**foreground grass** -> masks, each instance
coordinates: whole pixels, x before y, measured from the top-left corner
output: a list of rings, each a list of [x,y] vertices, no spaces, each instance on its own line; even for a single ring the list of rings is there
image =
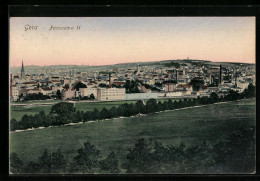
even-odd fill
[[[10,115],[11,119],[21,120],[22,116],[26,114],[29,115],[33,115],[37,114],[41,111],[43,110],[47,115],[51,110],[52,105],[42,105],[22,106],[12,106],[11,104],[10,111]],[[98,108],[96,109],[100,110],[105,107],[105,108],[109,109],[113,107],[113,106],[117,106],[116,107],[121,104],[128,103],[128,104],[133,103],[133,104],[137,101],[113,101],[111,102],[76,102],[76,109],[80,111],[91,111],[95,109],[93,108]],[[35,102],[36,101],[32,102],[34,103],[30,102],[31,104],[42,103],[51,103],[53,102],[56,103],[60,101],[43,101]],[[163,103],[164,101],[168,101],[168,99],[158,99]],[[177,101],[181,100],[178,98],[174,98],[173,101],[177,100]],[[21,103],[24,104],[30,104],[28,103]]]
[[[124,160],[129,148],[133,146],[136,140],[140,138],[155,139],[165,144],[170,144],[175,145],[183,142],[186,146],[200,144],[205,141],[212,145],[220,141],[225,141],[231,133],[236,133],[237,130],[250,126],[255,126],[255,99],[253,100],[245,100],[237,102],[232,102],[221,104],[208,105],[203,107],[172,111],[157,114],[150,116],[131,118],[117,119],[98,121],[91,123],[85,123],[80,125],[68,126],[54,127],[38,130],[13,133],[10,136],[10,151],[18,154],[24,162],[35,161],[42,153],[46,147],[51,153],[60,148],[68,161],[71,161],[76,154],[78,149],[82,146],[84,142],[89,141],[100,149],[103,157],[105,157],[113,150],[118,157],[120,162]]]

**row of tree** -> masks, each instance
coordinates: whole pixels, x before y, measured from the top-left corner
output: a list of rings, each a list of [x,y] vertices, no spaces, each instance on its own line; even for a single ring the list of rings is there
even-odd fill
[[[234,91],[230,91],[229,94],[220,97],[214,92],[210,94],[210,97],[199,97],[192,99],[185,99],[174,102],[170,99],[163,102],[152,99],[148,100],[144,105],[144,101],[138,100],[134,105],[133,103],[127,104],[127,103],[119,105],[118,107],[113,107],[109,109],[105,108],[100,109],[99,111],[96,107],[93,111],[76,111],[76,109],[72,103],[61,102],[56,104],[52,106],[50,113],[46,115],[44,111],[42,111],[34,116],[25,114],[20,121],[12,119],[10,125],[12,131],[19,129],[35,128],[44,126],[45,127],[57,125],[63,125],[69,123],[86,122],[92,120],[92,121],[106,119],[121,117],[126,117],[135,116],[139,114],[152,114],[156,112],[167,110],[172,110],[186,107],[210,104],[218,102],[228,101],[232,101],[240,99],[247,98],[255,97],[255,87],[251,83],[246,90],[242,93],[238,93]]]
[[[23,98],[24,101],[33,100],[43,100],[50,99],[50,96],[46,95],[41,94],[43,93],[40,93],[36,94],[29,94],[23,97],[22,93],[19,97],[19,99]]]
[[[121,166],[119,163],[118,157],[115,152],[111,151],[106,158],[102,158],[101,151],[88,141],[82,147],[77,150],[77,154],[70,163],[65,158],[60,149],[50,155],[46,149],[36,162],[31,161],[26,164],[22,161],[16,153],[10,153],[10,160],[11,172],[16,173],[99,173],[120,173],[124,172],[129,173],[222,173],[223,171],[230,172],[235,171],[248,172],[252,171],[254,163],[255,147],[255,139],[254,135],[255,131],[254,127],[246,127],[235,132],[228,136],[227,141],[219,141],[214,145],[204,142],[198,145],[188,146],[182,143],[177,145],[168,145],[164,146],[162,143],[152,139],[147,140],[142,138],[138,139],[134,146],[128,149],[128,152],[121,161]],[[223,169],[223,165],[227,166]]]

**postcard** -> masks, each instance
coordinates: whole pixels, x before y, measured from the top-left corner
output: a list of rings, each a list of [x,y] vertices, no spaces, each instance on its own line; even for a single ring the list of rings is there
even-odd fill
[[[10,17],[9,44],[9,121],[10,175],[35,174],[118,174],[254,174],[256,161],[256,113],[255,24],[255,17]]]

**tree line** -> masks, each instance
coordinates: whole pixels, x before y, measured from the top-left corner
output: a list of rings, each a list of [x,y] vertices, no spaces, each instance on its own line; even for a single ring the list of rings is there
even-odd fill
[[[219,97],[215,92],[211,93],[209,97],[199,97],[191,99],[185,99],[173,102],[171,99],[162,102],[155,99],[149,99],[144,105],[144,101],[138,100],[134,105],[133,103],[127,104],[129,103],[122,104],[116,107],[114,105],[111,109],[103,108],[99,111],[96,107],[93,111],[77,111],[72,103],[61,102],[53,105],[49,114],[46,114],[42,111],[35,115],[29,115],[25,114],[19,122],[15,119],[11,119],[10,124],[10,128],[12,132],[18,129],[23,129],[43,127],[62,125],[70,123],[74,123],[91,121],[114,118],[135,116],[141,114],[145,114],[149,115],[160,111],[171,110],[187,107],[194,106],[203,105],[226,101],[232,101],[240,99],[249,98],[255,97],[255,85],[249,84],[248,88],[241,93],[236,92],[231,90],[227,95]]]
[[[124,156],[120,163],[117,155],[113,150],[105,157],[101,155],[101,151],[94,145],[87,141],[77,151],[77,155],[70,161],[67,160],[60,149],[50,154],[46,148],[40,157],[36,161],[32,161],[25,163],[20,159],[18,154],[11,152],[10,157],[10,169],[12,173],[89,173],[87,174],[96,173],[149,173],[223,173],[223,171],[228,172],[252,172],[254,163],[255,147],[255,127],[247,127],[245,128],[236,130],[236,132],[229,135],[225,141],[219,141],[214,144],[210,144],[206,142],[195,145],[188,146],[183,143],[172,145],[164,145],[159,141],[152,139],[146,139],[142,138],[138,139],[134,145],[128,149],[128,153]]]

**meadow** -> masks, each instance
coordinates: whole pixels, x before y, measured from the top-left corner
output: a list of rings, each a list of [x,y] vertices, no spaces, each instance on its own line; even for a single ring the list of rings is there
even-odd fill
[[[33,115],[38,114],[41,110],[45,111],[45,113],[49,113],[51,110],[52,105],[35,105],[33,104],[50,103],[56,103],[60,101],[52,101],[46,100],[48,101],[40,101],[20,102],[21,106],[14,105],[11,105],[10,108],[10,118],[12,119],[21,120],[22,116],[26,114],[29,115]],[[75,104],[77,110],[82,111],[91,111],[95,109],[93,108],[98,108],[96,109],[100,110],[105,107],[105,108],[109,109],[115,106],[117,107],[118,105],[126,103],[130,104],[131,103],[135,103],[136,101],[134,100],[132,101],[119,101],[99,102],[82,102],[80,101]],[[159,99],[162,103],[166,100],[166,101],[169,99]],[[176,99],[176,101],[181,100],[178,98],[174,98],[171,100],[175,101]],[[22,106],[23,105],[29,105],[27,106]]]
[[[245,100],[230,102],[222,104],[214,104],[201,107],[170,111],[147,116],[139,117],[121,118],[91,122],[70,126],[51,127],[29,131],[10,133],[10,151],[17,153],[24,162],[35,161],[42,154],[44,149],[47,148],[49,152],[53,152],[60,148],[68,161],[71,161],[76,156],[78,148],[82,147],[83,143],[89,141],[97,147],[101,152],[103,157],[106,157],[111,151],[115,152],[119,159],[119,163],[123,161],[130,147],[132,147],[138,138],[154,139],[159,141],[166,145],[170,144],[174,145],[182,143],[186,145],[197,145],[206,142],[212,145],[220,141],[225,141],[231,133],[236,133],[237,130],[252,126],[255,127],[255,98],[249,100]],[[107,102],[107,106],[115,106],[111,102]],[[82,106],[86,111],[87,107]]]

